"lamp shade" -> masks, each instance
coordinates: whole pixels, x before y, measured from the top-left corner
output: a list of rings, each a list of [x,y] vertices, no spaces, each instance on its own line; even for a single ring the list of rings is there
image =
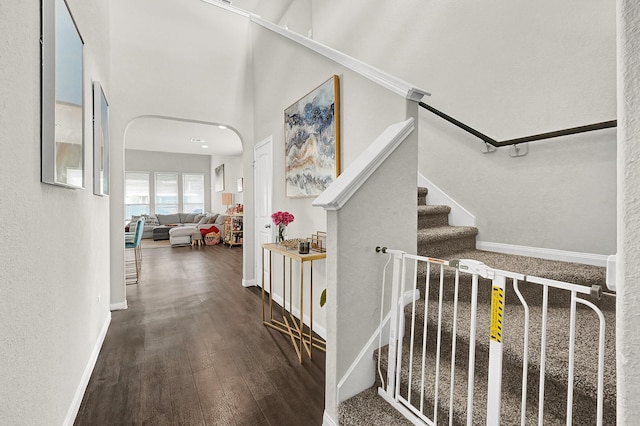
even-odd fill
[[[233,194],[231,193],[222,193],[222,204],[224,205],[228,205],[233,204]]]

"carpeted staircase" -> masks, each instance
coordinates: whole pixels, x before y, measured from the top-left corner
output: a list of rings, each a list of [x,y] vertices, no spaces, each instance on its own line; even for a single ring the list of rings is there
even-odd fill
[[[448,222],[450,207],[426,205],[427,190],[421,187],[418,191],[418,254],[441,259],[472,259],[480,261],[493,268],[588,286],[600,285],[605,289],[605,269],[594,266],[554,261],[475,250],[476,228],[450,226]],[[462,275],[460,282],[455,360],[454,403],[449,407],[449,372],[452,359],[453,294],[452,285],[445,285],[443,297],[442,332],[442,351],[440,357],[440,375],[438,424],[448,424],[449,413],[453,412],[454,424],[466,424],[467,367],[469,346],[470,296],[471,282],[468,275]],[[569,292],[550,289],[549,298],[545,376],[544,425],[566,424],[567,365],[569,333]],[[588,425],[596,423],[597,356],[594,349],[598,330],[596,313],[579,305],[577,309],[573,409],[573,424]],[[519,425],[524,345],[523,340],[524,312],[511,285],[505,291],[505,309],[501,425]],[[530,307],[530,332],[528,348],[527,415],[526,424],[537,424],[539,371],[541,363],[540,352],[542,287],[522,281],[518,286]],[[482,279],[479,283],[477,325],[473,424],[484,424],[489,343],[488,337],[491,297],[491,281]],[[411,424],[377,394],[379,378],[374,387],[340,404],[339,411],[340,425],[400,425]],[[602,309],[606,321],[604,397],[604,425],[614,425],[616,400],[615,375],[615,298],[610,296],[600,298],[581,296]],[[416,321],[415,344],[420,345],[422,341],[424,306],[428,303],[427,340],[434,349],[437,332],[437,314],[439,269],[430,272],[435,279],[427,298],[418,300],[415,305]],[[422,359],[414,359],[410,385],[408,372],[402,374],[402,394],[406,396],[408,386],[412,389],[412,402],[419,405]],[[426,355],[428,366],[424,373],[427,383],[435,377],[435,350],[429,350]],[[427,386],[424,401],[426,413],[433,413],[433,386]],[[403,359],[408,362],[410,338],[409,324],[405,324],[406,333],[403,342]],[[388,348],[384,347],[378,352],[385,377]],[[445,283],[452,283],[455,270],[445,267]],[[405,322],[409,323],[414,307],[410,303],[405,309]],[[426,270],[419,271],[424,279]]]

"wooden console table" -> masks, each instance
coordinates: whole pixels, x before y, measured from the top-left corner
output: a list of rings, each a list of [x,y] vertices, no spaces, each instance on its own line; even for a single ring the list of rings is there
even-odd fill
[[[262,265],[262,320],[263,324],[289,336],[301,364],[303,360],[303,354],[305,350],[309,358],[312,358],[313,346],[326,352],[326,341],[313,336],[313,260],[326,259],[326,253],[312,251],[308,254],[299,254],[297,249],[287,250],[284,246],[274,243],[262,244],[262,263],[265,258],[265,251],[268,251],[269,276],[268,287],[268,292],[265,291],[265,278],[264,265]],[[282,256],[282,321],[274,317],[273,287],[274,289],[272,264],[273,252]],[[292,315],[292,303],[293,273],[292,264],[294,260],[300,263],[299,282],[299,296],[300,302],[299,319]],[[303,320],[304,316],[304,264],[308,261],[310,274],[308,298],[309,302],[309,326],[306,332]],[[287,258],[289,267],[288,279],[289,289],[289,297],[287,302],[286,281],[287,283],[286,264]],[[266,309],[265,304],[268,304],[268,319]]]

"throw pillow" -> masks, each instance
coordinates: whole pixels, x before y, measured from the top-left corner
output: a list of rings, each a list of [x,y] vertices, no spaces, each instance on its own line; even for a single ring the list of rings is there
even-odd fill
[[[179,214],[177,213],[173,213],[175,214],[157,214],[156,217],[157,217],[160,224],[160,225],[164,225],[175,224],[181,223]]]
[[[214,224],[212,223],[216,223],[216,220],[219,215],[217,214],[213,214],[215,215],[212,215],[209,219],[207,223]]]
[[[199,214],[193,213],[188,213],[181,217],[182,221],[182,223],[198,223],[195,221],[195,217]]]
[[[218,232],[210,232],[203,236],[203,238],[206,246],[207,245],[215,245],[220,243],[220,233]]]
[[[218,215],[218,216],[213,223],[214,223],[217,225],[224,225],[226,218],[226,216],[222,215]]]
[[[204,236],[209,233],[214,232],[220,233],[219,228],[215,227],[217,226],[212,226],[212,227],[204,229],[200,229],[201,234]]]
[[[145,218],[145,225],[155,225],[153,226],[159,225],[158,221],[156,216],[152,215],[143,215]]]

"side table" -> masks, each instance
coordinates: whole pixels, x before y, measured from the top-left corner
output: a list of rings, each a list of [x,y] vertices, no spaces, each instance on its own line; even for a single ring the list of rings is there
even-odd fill
[[[311,360],[314,347],[326,352],[326,341],[313,335],[313,261],[325,259],[327,254],[323,252],[311,252],[307,254],[299,254],[297,249],[289,250],[284,246],[274,243],[262,244],[262,262],[265,258],[265,251],[268,251],[269,276],[268,285],[268,292],[265,291],[265,281],[264,264],[262,270],[262,321],[264,325],[274,329],[290,337],[293,346],[297,354],[299,362],[303,363],[303,355],[305,351]],[[282,305],[281,309],[282,321],[274,317],[274,304],[272,295],[274,286],[272,269],[274,252],[282,257]],[[293,273],[292,264],[293,260],[300,263],[299,282],[299,319],[292,314],[292,299]],[[309,263],[309,271],[310,275],[308,296],[309,318],[309,326],[305,332],[304,317],[304,275],[305,263]],[[286,265],[288,259],[289,272],[288,276],[289,292],[289,300],[287,300],[286,286],[287,282]],[[268,313],[265,307],[268,306]]]

